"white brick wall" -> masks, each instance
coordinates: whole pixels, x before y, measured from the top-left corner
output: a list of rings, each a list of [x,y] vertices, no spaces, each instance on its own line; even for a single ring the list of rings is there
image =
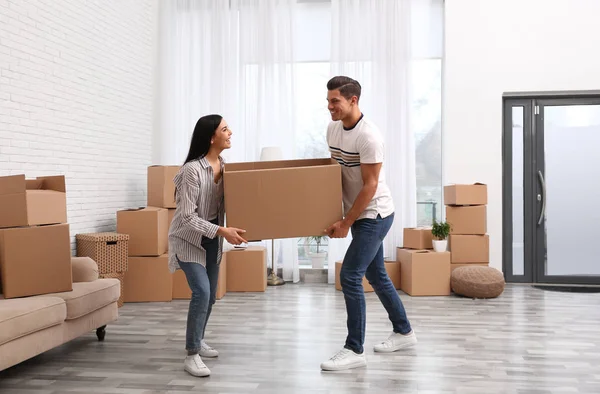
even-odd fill
[[[146,204],[146,167],[151,164],[153,129],[152,109],[154,92],[157,7],[155,0],[0,0],[0,176],[25,173],[27,177],[57,174],[65,174],[67,183],[68,219],[71,226],[72,243],[77,232],[115,231],[117,210]]]

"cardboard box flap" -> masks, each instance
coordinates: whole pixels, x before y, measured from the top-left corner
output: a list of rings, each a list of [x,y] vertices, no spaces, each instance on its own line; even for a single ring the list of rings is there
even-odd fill
[[[62,175],[58,176],[37,177],[37,180],[41,180],[43,183],[42,189],[47,190],[51,190],[59,192],[66,193],[65,177]]]
[[[309,167],[314,167],[335,165],[339,165],[335,160],[327,158],[323,158],[321,159],[311,159],[291,160],[269,161],[234,163],[225,164],[225,172],[254,171],[254,170],[287,169],[293,169]]]
[[[24,193],[26,189],[26,182],[25,175],[21,174],[22,175],[16,175],[10,176],[0,177],[0,195],[6,195],[11,194]]]

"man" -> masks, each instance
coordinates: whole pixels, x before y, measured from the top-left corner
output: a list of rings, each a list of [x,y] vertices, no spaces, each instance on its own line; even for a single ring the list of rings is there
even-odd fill
[[[340,279],[346,305],[348,334],[344,348],[320,365],[323,370],[335,371],[367,366],[363,347],[365,336],[366,309],[362,279],[365,275],[387,312],[393,327],[393,332],[388,339],[374,346],[374,352],[392,352],[414,345],[417,341],[397,292],[386,271],[384,263],[383,241],[393,222],[394,214],[393,200],[383,172],[384,146],[383,139],[377,127],[362,114],[358,104],[361,93],[361,85],[356,81],[346,76],[337,76],[328,81],[328,107],[332,120],[327,129],[327,141],[331,155],[342,165],[342,178],[344,219],[332,225],[324,232],[332,238],[345,238],[351,229],[353,239],[346,253],[340,275]]]

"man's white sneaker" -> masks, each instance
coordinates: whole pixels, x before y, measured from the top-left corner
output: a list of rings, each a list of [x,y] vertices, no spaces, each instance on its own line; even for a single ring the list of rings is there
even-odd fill
[[[408,334],[404,335],[397,333],[392,333],[388,339],[374,346],[374,352],[381,352],[385,353],[394,352],[398,350],[412,346],[417,343],[417,339],[413,330]]]
[[[327,361],[326,361],[321,364],[321,369],[327,371],[338,371],[362,367],[366,366],[366,359],[364,354],[358,354],[348,349],[344,348],[337,353]]]
[[[192,356],[187,356],[184,363],[184,369],[189,373],[194,376],[199,377],[205,377],[210,375],[210,371],[206,365],[203,362],[200,356],[197,354]]]
[[[203,339],[201,342],[201,347],[199,351],[199,353],[201,357],[212,358],[218,357],[219,354],[218,351],[209,346]]]

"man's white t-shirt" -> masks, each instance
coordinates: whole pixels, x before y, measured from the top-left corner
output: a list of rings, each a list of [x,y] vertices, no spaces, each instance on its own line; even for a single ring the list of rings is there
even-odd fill
[[[357,196],[363,187],[363,183],[360,164],[368,164],[383,163],[384,159],[384,141],[379,129],[368,119],[363,115],[354,127],[350,129],[345,129],[341,121],[333,121],[328,125],[327,134],[327,141],[331,155],[342,167],[342,180],[344,215],[352,208]],[[382,164],[377,190],[373,198],[357,220],[366,218],[375,219],[379,214],[383,219],[394,212],[393,200],[385,179],[384,169]]]

